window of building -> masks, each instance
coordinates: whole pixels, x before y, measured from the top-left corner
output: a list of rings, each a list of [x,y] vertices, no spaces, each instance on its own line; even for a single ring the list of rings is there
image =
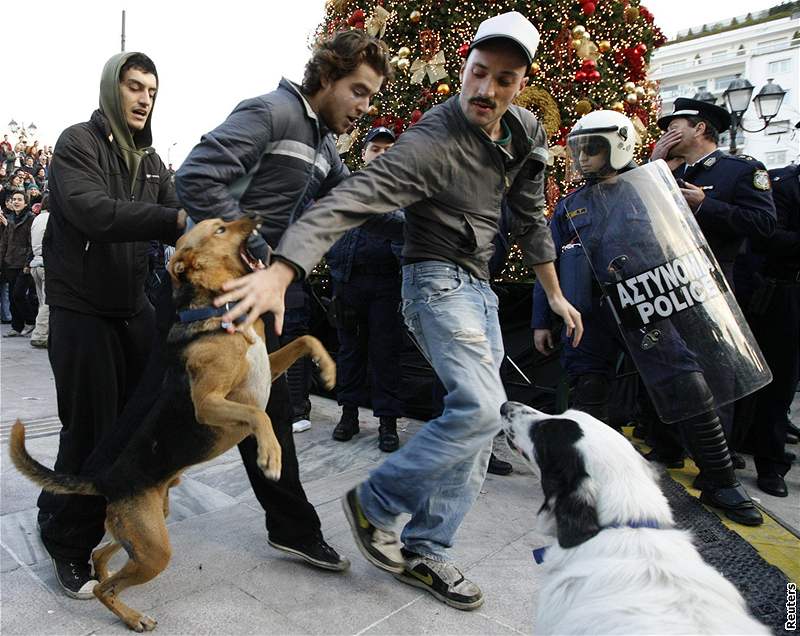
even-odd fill
[[[719,91],[723,91],[728,88],[731,82],[738,78],[736,75],[729,75],[714,79],[714,90]]]
[[[783,151],[774,151],[765,153],[765,161],[766,165],[771,166],[783,166],[786,162],[786,157],[787,153],[784,149]]]
[[[768,74],[770,75],[782,73],[788,73],[791,69],[791,59],[786,59],[776,60],[768,63]]]
[[[781,134],[790,132],[790,124],[789,120],[780,120],[778,121],[774,121],[770,123],[765,132],[770,135]]]
[[[760,42],[758,43],[757,48],[757,52],[762,53],[771,50],[777,50],[782,48],[786,46],[787,42],[785,38],[776,39]]]
[[[661,70],[664,71],[672,70],[680,68],[686,65],[687,61],[686,59],[682,59],[675,61],[664,63]]]
[[[728,52],[726,48],[722,50],[714,51],[711,54],[711,60],[714,61],[718,60],[727,56]]]

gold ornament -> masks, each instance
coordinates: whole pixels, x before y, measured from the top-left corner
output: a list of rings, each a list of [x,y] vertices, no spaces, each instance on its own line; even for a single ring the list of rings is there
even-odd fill
[[[530,69],[531,69],[531,74],[535,75],[539,73],[541,69],[539,63],[535,62],[532,62]]]
[[[448,77],[448,73],[445,69],[445,56],[443,50],[439,50],[429,61],[419,57],[410,67],[412,75],[409,81],[413,84],[422,84],[426,74],[430,83],[432,84]]]
[[[632,105],[636,104],[638,101],[638,96],[634,93],[628,93],[625,98],[628,103]]]
[[[368,110],[367,113],[369,116],[373,117],[377,116],[379,112],[379,109],[376,104],[372,104]]]
[[[598,48],[594,43],[589,40],[582,40],[580,45],[577,47],[576,52],[579,58],[584,59],[591,59],[596,61],[600,56]]]
[[[646,93],[644,87],[638,86],[640,87],[636,87],[635,91],[634,91],[637,96],[639,99],[643,99],[645,97]]]
[[[575,109],[578,114],[582,116],[592,111],[592,105],[590,101],[586,99],[580,99],[575,105]]]
[[[390,60],[390,65],[393,65],[391,66],[396,67],[397,66],[400,59],[398,56],[393,56]]]
[[[586,28],[581,25],[576,25],[572,30],[572,34],[573,38],[578,39],[583,38],[586,34]]]
[[[536,86],[527,86],[517,97],[514,101],[516,105],[529,110],[537,110],[540,116],[539,119],[543,126],[548,137],[549,138],[558,132],[561,126],[562,122],[558,105],[550,93],[543,88]]]
[[[611,49],[611,45],[609,41],[605,40],[601,41],[597,43],[598,48],[601,53],[605,53],[607,52]]]
[[[626,21],[630,23],[634,22],[639,18],[640,14],[639,9],[635,7],[629,6],[624,11],[624,16]]]
[[[613,110],[620,113],[624,112],[624,105],[623,103],[619,101],[614,101],[610,106],[611,110]]]
[[[411,52],[411,51],[408,47],[404,46],[398,50],[397,55],[401,58],[406,58],[410,56]]]
[[[417,10],[415,10],[410,13],[409,18],[412,23],[419,23],[421,19],[421,12]]]
[[[438,85],[436,91],[438,95],[445,96],[449,95],[451,90],[449,85],[445,83]]]
[[[580,47],[584,40],[580,39],[573,39],[571,42],[572,48],[576,50]]]
[[[650,98],[652,98],[656,96],[657,92],[656,90],[649,86],[646,90],[646,96]]]
[[[411,64],[408,58],[407,57],[403,57],[398,60],[397,64],[397,68],[402,71],[407,71],[409,68]]]
[[[624,83],[623,88],[624,92],[627,93],[631,93],[635,91],[636,86],[633,82],[629,81]]]

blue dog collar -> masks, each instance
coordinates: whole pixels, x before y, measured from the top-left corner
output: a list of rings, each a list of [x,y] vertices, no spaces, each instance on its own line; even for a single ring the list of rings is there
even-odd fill
[[[199,321],[222,316],[234,307],[235,304],[227,303],[219,308],[212,305],[203,307],[185,310],[178,312],[178,318],[181,323],[187,323]],[[245,314],[235,319],[234,323],[239,324],[247,319]],[[231,323],[223,322],[221,328],[226,329]]]
[[[657,521],[646,519],[647,520],[629,522],[625,524],[611,524],[600,529],[601,531],[605,529],[626,527],[635,529],[642,528],[660,529],[660,526]],[[545,554],[550,546],[546,545],[532,550],[533,558],[537,565],[541,565],[544,561]]]

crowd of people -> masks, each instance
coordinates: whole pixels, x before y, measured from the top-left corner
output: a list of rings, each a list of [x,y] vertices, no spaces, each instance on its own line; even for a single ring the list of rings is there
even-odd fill
[[[632,162],[636,129],[622,114],[599,110],[578,121],[568,140],[574,163],[586,185],[563,199],[549,225],[545,215],[546,134],[532,113],[511,104],[526,84],[540,38],[535,26],[519,13],[507,13],[484,21],[475,35],[461,71],[462,92],[431,111],[399,138],[385,128],[370,132],[362,149],[365,168],[351,175],[336,151],[335,138],[368,112],[371,100],[394,75],[385,45],[359,30],[336,33],[316,46],[300,84],[283,79],[274,92],[242,101],[226,120],[205,134],[174,175],[152,149],[151,120],[160,82],[154,62],[142,53],[118,53],[107,62],[101,78],[100,105],[88,121],[66,128],[53,151],[4,141],[2,270],[10,296],[11,337],[32,334],[31,345],[49,346],[62,428],[55,470],[86,475],[119,448],[141,414],[153,405],[166,364],[166,338],[174,317],[162,249],[153,260],[151,243],[173,245],[190,221],[256,215],[262,223],[247,245],[251,257],[272,264],[224,286],[215,302],[236,304],[217,320],[233,334],[263,316],[269,352],[307,328],[307,274],[328,253],[340,341],[338,398],[343,412],[332,438],[346,442],[359,432],[357,407],[367,400],[363,390],[368,372],[381,449],[391,454],[363,483],[346,494],[343,503],[358,548],[371,563],[457,609],[476,609],[484,595],[447,557],[485,477],[506,394],[498,371],[504,355],[496,295],[492,288],[493,257],[515,241],[538,278],[533,296],[534,346],[544,354],[552,353],[562,323],[562,361],[572,385],[573,404],[605,421],[617,356],[627,351],[603,287],[582,255],[580,231],[600,217],[597,195],[636,201],[619,186],[625,175],[638,169]],[[763,519],[735,475],[735,452],[745,438],[753,445],[762,489],[785,496],[787,412],[798,381],[799,274],[797,165],[769,175],[757,160],[727,156],[715,146],[730,117],[724,109],[691,100],[676,100],[676,111],[658,121],[664,132],[651,157],[667,161],[730,286],[734,286],[734,261],[740,253],[753,256],[752,297],[770,296],[746,309],[776,379],[756,396],[758,419],[736,440],[733,410],[714,409],[714,396],[693,352],[675,344],[663,384],[683,387],[678,398],[691,403],[691,413],[672,426],[663,424],[655,407],[646,432],[656,445],[651,460],[676,465],[689,453],[699,465],[703,500],[741,524],[758,525]],[[326,570],[345,571],[350,562],[326,543],[319,518],[302,485],[292,433],[308,428],[308,367],[276,380],[266,409],[282,449],[283,468],[279,481],[268,481],[257,464],[256,440],[246,438],[238,447],[251,484],[264,511],[269,544]],[[62,587],[71,597],[90,598],[95,583],[88,557],[104,533],[103,499],[42,493],[38,501],[40,533]],[[442,411],[401,446],[395,423],[403,408],[398,398],[397,349],[401,328],[405,327],[437,375]],[[402,512],[412,515],[398,537],[394,527]],[[654,363],[637,364],[646,385]],[[785,318],[780,330],[769,317],[778,311]]]

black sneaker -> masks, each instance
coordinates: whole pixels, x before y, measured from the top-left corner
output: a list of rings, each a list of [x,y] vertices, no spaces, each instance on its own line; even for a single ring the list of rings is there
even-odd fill
[[[334,571],[344,571],[350,568],[350,561],[342,557],[329,545],[321,537],[305,543],[293,544],[280,543],[268,538],[269,545],[278,550],[298,556],[314,566],[324,569]]]
[[[66,595],[72,598],[82,600],[91,599],[95,597],[93,591],[98,582],[92,575],[91,567],[88,562],[82,562],[64,561],[51,557],[57,581]]]
[[[505,476],[510,474],[514,471],[511,463],[501,460],[492,452],[490,458],[487,469],[487,472],[492,474]]]
[[[343,508],[357,546],[364,556],[375,566],[392,573],[398,574],[404,571],[405,564],[398,539],[394,532],[381,530],[372,524],[365,516],[357,499],[356,488],[348,491],[342,501]]]
[[[405,583],[427,591],[443,603],[460,610],[474,610],[481,606],[484,600],[483,595],[479,587],[474,583],[465,578],[458,568],[449,563],[438,561],[405,550],[401,551],[406,561],[406,566],[402,573],[395,574],[395,578]]]

